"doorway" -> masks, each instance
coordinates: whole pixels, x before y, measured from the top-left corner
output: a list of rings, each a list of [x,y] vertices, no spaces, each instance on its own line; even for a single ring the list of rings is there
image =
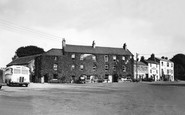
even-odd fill
[[[118,82],[118,78],[119,78],[118,74],[114,74],[113,77],[113,82]]]

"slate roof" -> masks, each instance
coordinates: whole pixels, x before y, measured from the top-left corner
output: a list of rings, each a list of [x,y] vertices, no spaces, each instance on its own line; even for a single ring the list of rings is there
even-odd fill
[[[141,65],[148,66],[146,64],[140,61],[139,62],[138,60],[137,65]],[[136,61],[134,61],[134,64],[136,64]]]
[[[66,53],[67,52],[81,53],[85,53],[89,54],[87,53],[94,54],[108,54],[123,55],[133,55],[128,49],[126,50],[122,49],[124,48],[120,48],[104,47],[100,47],[96,46],[95,48],[92,48],[92,46],[88,46],[76,45],[69,45],[67,44],[65,48]]]
[[[156,56],[156,60],[159,62],[162,61],[171,62],[173,62],[167,59],[157,58]]]
[[[30,61],[31,61],[36,58],[36,57],[42,55],[40,54],[36,55],[35,55],[23,57],[18,58],[14,60],[8,64],[7,65],[7,66],[16,65],[26,65],[30,63]]]
[[[50,55],[59,56],[64,55],[62,53],[62,49],[53,49],[55,48],[51,49],[43,54],[44,55]]]
[[[151,60],[146,60],[147,63],[160,64],[158,62]]]

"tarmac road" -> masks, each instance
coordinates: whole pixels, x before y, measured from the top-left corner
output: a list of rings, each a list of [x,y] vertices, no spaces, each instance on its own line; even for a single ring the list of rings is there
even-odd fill
[[[185,86],[171,86],[151,85],[147,83],[134,83],[126,82],[126,83],[88,84],[32,84],[28,87],[10,87],[6,86],[1,89],[0,94],[0,115],[166,115],[181,115],[185,114],[185,103],[184,99],[185,95]]]

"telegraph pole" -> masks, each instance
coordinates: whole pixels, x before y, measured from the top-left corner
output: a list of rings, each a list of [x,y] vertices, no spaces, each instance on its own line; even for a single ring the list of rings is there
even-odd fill
[[[136,53],[136,80],[138,80],[138,62],[137,64],[138,60],[138,55],[140,54]]]

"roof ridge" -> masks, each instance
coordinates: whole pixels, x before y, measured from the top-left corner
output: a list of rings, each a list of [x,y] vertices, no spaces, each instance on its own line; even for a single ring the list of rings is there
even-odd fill
[[[70,44],[66,44],[66,46],[69,45],[67,46],[72,46],[85,47],[93,47],[90,45],[76,45]],[[96,46],[97,49],[97,47],[100,48],[111,48],[120,49],[124,49],[121,47],[114,47],[102,46]]]

